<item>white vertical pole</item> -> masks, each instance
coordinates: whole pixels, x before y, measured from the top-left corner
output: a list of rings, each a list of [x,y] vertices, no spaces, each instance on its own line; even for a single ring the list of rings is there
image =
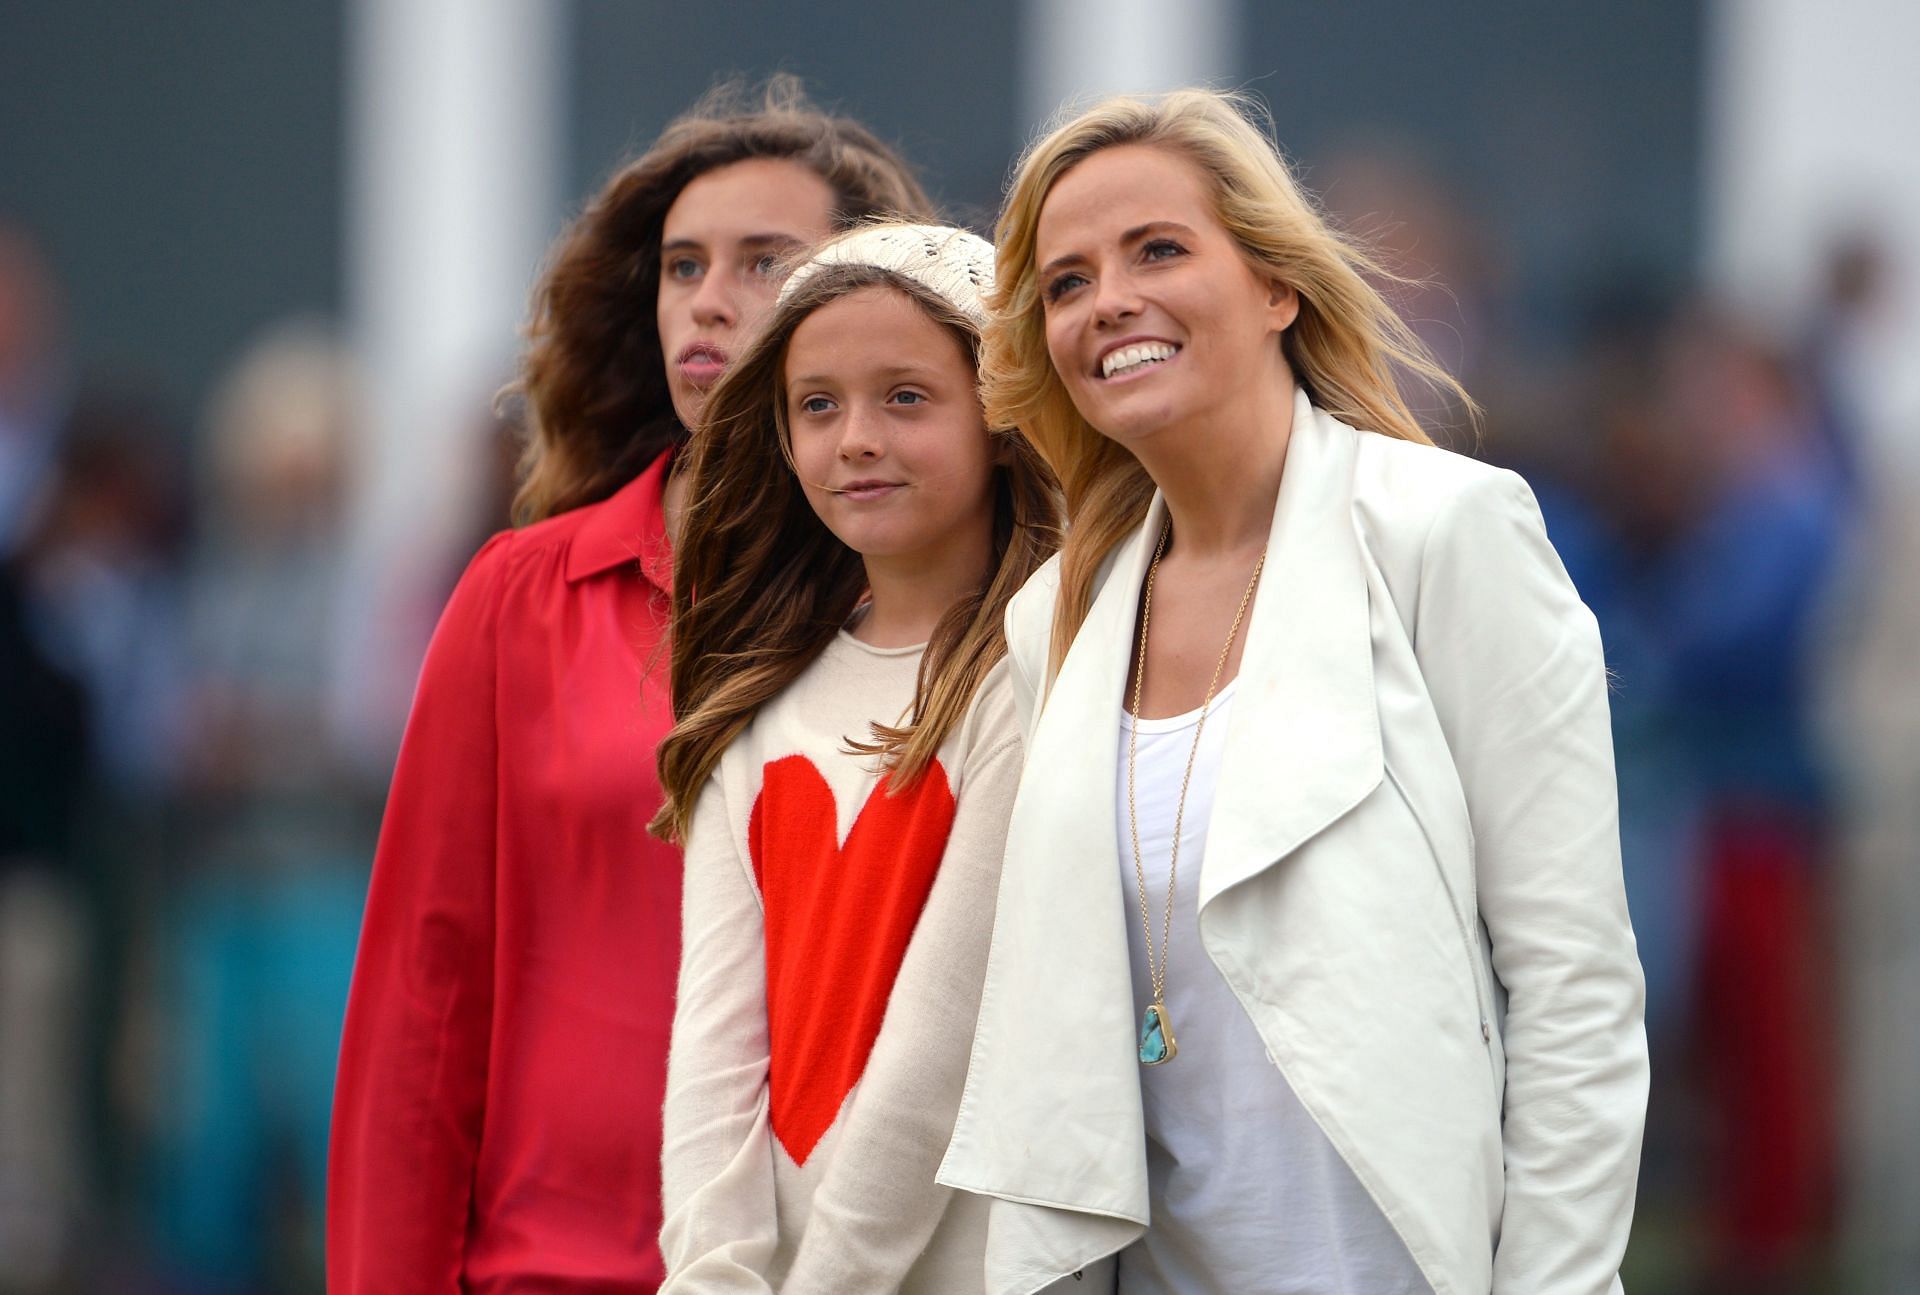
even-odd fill
[[[1022,24],[1022,117],[1028,131],[1048,121],[1066,103],[1113,93],[1153,93],[1195,84],[1227,85],[1238,72],[1234,56],[1239,0],[1186,0],[1175,8],[1157,0],[1026,0]]]
[[[349,7],[346,293],[348,322],[371,406],[355,454],[349,589],[342,628],[341,716],[351,733],[371,740],[373,760],[397,730],[420,645],[417,633],[394,632],[394,610],[432,585],[432,572],[460,559],[447,548],[465,529],[482,447],[476,444],[492,389],[508,376],[532,278],[558,219],[563,164],[567,6],[559,0],[353,0]],[[397,699],[387,680],[402,679]]]

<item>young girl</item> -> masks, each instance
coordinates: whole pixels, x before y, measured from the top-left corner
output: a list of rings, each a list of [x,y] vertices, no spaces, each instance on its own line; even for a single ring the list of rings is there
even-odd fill
[[[665,1108],[663,1247],[670,1291],[963,1292],[980,1288],[985,1210],[933,1182],[959,1099],[1021,747],[1002,665],[1004,604],[1057,545],[1055,484],[1031,447],[1009,429],[989,430],[975,392],[975,357],[993,249],[969,233],[937,226],[875,225],[828,243],[789,278],[768,327],[718,387],[690,454],[689,523],[676,556],[672,685],[678,724],[659,750],[666,804],[655,826],[686,843],[684,942]]]
[[[648,153],[618,171],[558,245],[537,292],[523,378],[534,430],[517,511],[524,527],[497,536],[477,555],[449,601],[424,665],[383,822],[341,1048],[330,1158],[327,1283],[334,1295],[407,1291],[646,1292],[660,1281],[658,1147],[679,924],[679,857],[644,831],[659,802],[652,757],[671,720],[662,670],[649,670],[667,626],[671,526],[683,492],[674,456],[718,375],[774,299],[782,255],[875,212],[920,213],[927,200],[905,165],[859,124],[813,110],[790,81],[777,81],[758,105],[724,94],[670,125]]]
[[[1098,1256],[1118,1253],[1122,1295],[1262,1291],[1389,1295],[1614,1291],[1632,1211],[1647,1075],[1640,973],[1622,885],[1605,672],[1596,624],[1569,584],[1521,478],[1429,445],[1397,384],[1400,374],[1447,380],[1368,279],[1369,263],[1327,227],[1265,136],[1230,97],[1195,91],[1101,104],[1039,142],[1020,167],[1000,223],[998,288],[982,368],[988,416],[1030,433],[1063,480],[1071,528],[1062,553],[1009,607],[1009,662],[1031,724],[966,1097],[941,1181],[994,1196],[988,1289],[1022,1295]]]

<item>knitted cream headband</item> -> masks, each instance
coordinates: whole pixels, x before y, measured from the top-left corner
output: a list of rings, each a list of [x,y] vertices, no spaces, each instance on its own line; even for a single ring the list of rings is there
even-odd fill
[[[783,307],[816,273],[830,266],[871,266],[909,277],[954,307],[977,326],[984,327],[988,318],[983,296],[993,286],[994,248],[989,242],[965,230],[947,226],[899,223],[885,223],[860,227],[836,237],[815,250],[784,282],[778,300]]]

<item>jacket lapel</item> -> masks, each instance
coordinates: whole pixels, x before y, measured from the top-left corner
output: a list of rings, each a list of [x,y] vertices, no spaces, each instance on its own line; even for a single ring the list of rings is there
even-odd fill
[[[1296,850],[1369,795],[1384,776],[1374,679],[1366,575],[1351,509],[1358,433],[1315,407],[1297,390],[1293,426],[1260,586],[1255,594],[1200,877],[1201,907]]]
[[[1126,1244],[1148,1220],[1148,1187],[1127,932],[1134,915],[1122,880],[1115,800],[1120,716],[1140,590],[1166,510],[1157,494],[1142,527],[1111,558],[1087,618],[1047,694],[1026,750],[1027,768],[1013,807],[994,934],[965,1097],[940,1181],[1000,1198],[988,1271],[1005,1262],[1063,1272]],[[1365,573],[1350,511],[1357,433],[1317,411],[1300,394],[1262,582],[1254,603],[1201,879],[1202,905],[1289,854],[1364,798],[1382,778],[1381,745],[1374,699]]]
[[[952,1186],[1000,1197],[1021,1216],[995,1228],[1025,1237],[1014,1253],[1050,1253],[1069,1271],[1130,1239],[1148,1219],[1148,1189],[1127,936],[1129,913],[1119,871],[1114,798],[1120,715],[1136,601],[1164,506],[1156,499],[1142,530],[1115,550],[1084,624],[1052,684],[1026,750],[1026,767],[1012,812],[994,932],[966,1093],[940,1180]],[[1105,1216],[1105,1223],[1091,1226],[1086,1215]]]

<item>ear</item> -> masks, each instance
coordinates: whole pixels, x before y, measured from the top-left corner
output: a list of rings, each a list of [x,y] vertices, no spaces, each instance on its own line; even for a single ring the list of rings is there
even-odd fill
[[[1268,278],[1268,309],[1270,326],[1275,333],[1284,332],[1297,318],[1299,311],[1299,297],[1295,288],[1276,278]]]

